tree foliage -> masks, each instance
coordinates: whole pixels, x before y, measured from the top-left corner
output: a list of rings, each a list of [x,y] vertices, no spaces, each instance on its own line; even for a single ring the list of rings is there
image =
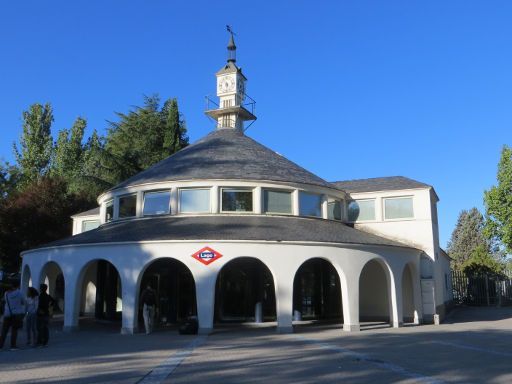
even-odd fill
[[[3,267],[12,271],[17,270],[21,261],[19,257],[20,252],[70,235],[71,227],[71,215],[90,208],[90,201],[82,196],[68,193],[68,185],[62,178],[45,176],[20,191],[16,192],[0,203],[0,261]]]
[[[149,97],[145,97],[143,107],[136,107],[127,114],[117,113],[119,121],[110,123],[110,127],[107,135],[105,148],[108,155],[104,158],[107,169],[111,172],[110,181],[115,184],[143,170],[183,148],[188,144],[185,125],[180,116],[176,99],[172,99],[165,102],[163,108],[160,109],[160,98],[156,95]]]
[[[505,264],[499,261],[491,255],[485,245],[480,244],[470,253],[469,258],[462,263],[461,268],[465,273],[469,275],[477,273],[484,273],[501,274],[505,268]]]
[[[453,267],[456,269],[462,269],[462,265],[470,259],[472,253],[479,247],[486,249],[490,253],[490,246],[488,241],[483,234],[484,222],[484,218],[477,208],[473,208],[468,211],[464,209],[460,212],[456,226],[447,245],[447,251],[453,262]]]
[[[51,126],[54,119],[51,105],[48,103],[43,105],[37,103],[30,106],[28,110],[23,112],[23,131],[20,140],[21,149],[14,143],[14,149],[15,155],[22,179],[20,186],[24,186],[33,182],[37,182],[40,178],[46,175],[51,165],[53,142],[51,134]]]
[[[508,253],[512,253],[512,148],[505,145],[502,150],[500,160],[498,165],[497,180],[497,185],[484,193],[484,201],[486,212],[486,219],[485,233],[488,238],[494,238],[499,240],[503,245]]]

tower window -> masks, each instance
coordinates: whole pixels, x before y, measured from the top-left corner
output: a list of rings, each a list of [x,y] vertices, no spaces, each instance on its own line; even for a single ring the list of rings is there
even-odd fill
[[[106,210],[105,211],[105,221],[108,222],[113,220],[113,215],[114,209],[113,204],[113,200],[110,200],[105,203]]]
[[[264,206],[264,213],[277,213],[292,214],[292,196],[291,192],[287,191],[263,190]]]
[[[361,221],[375,220],[375,199],[367,199],[365,200],[361,200],[351,201],[348,205],[348,219],[350,222]]]
[[[210,189],[180,189],[180,204],[179,208],[181,213],[206,213],[210,212]]]
[[[313,194],[302,192],[301,191],[299,196],[300,214],[302,216],[309,216],[320,217],[322,216],[321,211],[321,195]]]
[[[148,192],[144,194],[144,200],[143,215],[155,215],[170,214],[170,191],[159,191],[157,192]]]
[[[131,195],[123,196],[119,198],[119,218],[123,218],[132,217],[136,215],[136,206],[137,196],[134,194]]]
[[[221,206],[223,212],[253,212],[253,194],[252,190],[236,189],[222,189],[222,201]]]

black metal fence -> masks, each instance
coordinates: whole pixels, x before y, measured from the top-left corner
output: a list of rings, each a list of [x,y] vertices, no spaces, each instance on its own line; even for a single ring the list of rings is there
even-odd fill
[[[480,306],[489,306],[512,305],[512,276],[509,271],[500,275],[483,273],[479,274],[466,275],[463,271],[452,271],[452,277],[453,299],[456,304],[462,304]]]

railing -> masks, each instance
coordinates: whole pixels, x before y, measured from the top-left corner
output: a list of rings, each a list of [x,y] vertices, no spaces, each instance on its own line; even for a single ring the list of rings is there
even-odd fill
[[[453,298],[455,303],[461,304],[481,306],[508,305],[512,304],[512,279],[509,274],[505,273],[501,274],[484,273],[470,274],[468,275],[461,271],[452,271],[452,280]]]
[[[240,106],[244,108],[254,115],[255,111],[256,101],[249,96],[245,94],[243,98],[244,102],[239,104],[233,106],[235,106]],[[234,107],[232,106],[220,107],[218,103],[213,100],[208,94],[205,98],[206,106],[206,110],[219,109],[227,108]]]

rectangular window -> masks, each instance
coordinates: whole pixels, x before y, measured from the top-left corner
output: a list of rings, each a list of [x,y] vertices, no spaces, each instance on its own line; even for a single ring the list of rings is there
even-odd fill
[[[113,215],[114,209],[113,204],[113,200],[112,200],[105,202],[106,209],[105,213],[106,211],[105,221],[108,222],[113,220]]]
[[[222,202],[221,206],[223,211],[228,212],[253,212],[253,194],[251,190],[233,189],[222,189]]]
[[[321,209],[321,199],[322,201],[321,195],[313,194],[302,192],[300,192],[299,197],[299,211],[301,216],[311,216],[320,217],[322,216]]]
[[[401,197],[399,198],[388,198],[384,199],[384,203],[385,219],[397,219],[412,218],[414,217],[413,210],[413,201],[412,197]]]
[[[158,192],[148,192],[144,194],[144,200],[143,215],[155,215],[170,214],[170,191],[160,191]]]
[[[348,220],[352,222],[357,221],[362,221],[375,220],[375,199],[369,200],[361,200],[351,201],[348,206]]]
[[[264,209],[263,207],[265,213],[277,213],[292,214],[292,193],[287,191],[264,190]]]
[[[98,220],[84,220],[82,223],[82,232],[84,232],[95,229],[95,228],[99,227],[100,223],[100,221]]]
[[[134,193],[133,195],[129,195],[120,197],[119,200],[119,218],[123,218],[132,217],[136,216],[136,207],[137,197]]]
[[[180,207],[179,205],[180,212],[187,213],[192,213],[201,212],[210,213],[210,189],[181,189],[180,192]]]
[[[328,201],[328,219],[335,220],[342,220],[342,206],[341,201],[329,198]]]

